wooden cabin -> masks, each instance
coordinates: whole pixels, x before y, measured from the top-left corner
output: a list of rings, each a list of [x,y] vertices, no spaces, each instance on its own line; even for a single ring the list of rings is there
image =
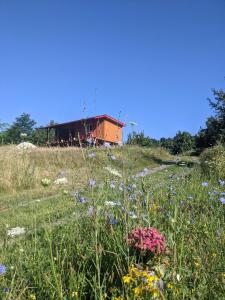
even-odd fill
[[[105,114],[99,116],[78,120],[65,123],[48,125],[49,126],[44,127],[47,132],[47,142],[49,145],[49,134],[50,130],[54,129],[55,135],[55,139],[53,143],[50,144],[53,146],[76,146],[80,145],[80,143],[84,144],[95,145],[101,145],[106,142],[112,144],[117,145],[122,143],[122,128],[126,125],[118,120]]]

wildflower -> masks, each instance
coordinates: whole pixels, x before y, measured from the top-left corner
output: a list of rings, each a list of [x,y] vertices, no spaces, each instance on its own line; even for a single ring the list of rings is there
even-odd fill
[[[109,219],[109,223],[112,225],[115,225],[119,222],[113,217]]]
[[[132,277],[128,275],[124,275],[126,276],[122,276],[124,277],[122,278],[124,283],[127,284],[128,284],[133,281]]]
[[[92,152],[93,153],[89,153],[88,156],[89,158],[93,158],[96,157],[96,154]]]
[[[103,146],[106,148],[111,148],[111,144],[108,142],[104,142]]]
[[[51,180],[47,178],[43,178],[41,181],[42,186],[46,187],[50,185],[51,184]]]
[[[71,297],[78,297],[78,293],[79,292],[76,291],[72,292]]]
[[[9,230],[8,231],[8,236],[12,237],[26,233],[25,232],[25,228],[23,227],[17,227],[13,228]]]
[[[188,196],[187,199],[192,200],[193,200],[193,197],[192,196]]]
[[[88,183],[90,187],[94,187],[96,185],[96,181],[93,179],[89,179]]]
[[[131,210],[128,214],[132,219],[136,219],[137,217],[137,215],[132,211]]]
[[[177,276],[177,281],[181,281],[179,280],[181,279],[179,274],[177,274],[176,278]]]
[[[220,185],[220,186],[224,186],[225,182],[224,180],[220,180],[218,181]]]
[[[167,286],[168,289],[173,289],[173,285],[170,283],[168,283]]]
[[[93,216],[94,214],[94,207],[93,206],[89,206],[88,209],[88,214],[89,216]]]
[[[113,155],[109,155],[109,156],[111,159],[112,160],[116,160],[116,157]]]
[[[221,231],[218,227],[216,230],[216,236],[219,237],[221,236]]]
[[[165,251],[166,247],[165,243],[165,239],[163,235],[159,233],[156,229],[152,227],[148,228],[140,228],[142,227],[131,230],[133,231],[128,235],[128,244],[135,249],[140,250],[147,250],[153,253],[160,253]]]
[[[116,186],[114,182],[111,182],[110,187],[113,189],[115,189]]]
[[[0,264],[0,276],[4,275],[6,273],[7,269],[7,268],[4,264]]]
[[[35,294],[30,294],[29,297],[29,299],[34,300],[36,300],[37,299]]]
[[[88,201],[83,197],[79,196],[78,199],[80,203],[86,203]]]
[[[105,169],[110,173],[121,178],[122,178],[122,176],[117,170],[112,168],[108,166],[109,167],[104,167],[104,169]]]
[[[116,202],[112,201],[105,201],[105,205],[108,206],[115,206],[118,204]]]
[[[204,187],[208,187],[208,182],[202,182],[202,186]]]
[[[54,184],[59,185],[67,185],[68,183],[68,179],[65,177],[61,177],[63,178],[57,178],[54,182]]]
[[[137,287],[133,289],[135,296],[140,296],[142,293],[142,289],[139,287]]]
[[[225,198],[223,197],[221,197],[220,200],[221,203],[224,204],[225,204]]]
[[[225,196],[225,193],[223,192],[220,193],[221,196]]]

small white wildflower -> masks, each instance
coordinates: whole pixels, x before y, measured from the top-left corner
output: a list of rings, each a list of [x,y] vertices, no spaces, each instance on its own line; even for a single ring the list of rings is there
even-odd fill
[[[108,206],[115,206],[118,204],[116,202],[110,201],[105,201],[105,205]]]
[[[68,184],[68,179],[65,177],[61,178],[59,178],[54,181],[54,184],[59,185],[64,185]]]
[[[25,234],[25,228],[23,227],[17,227],[10,229],[7,234],[9,235],[7,236],[13,237],[18,235]]]
[[[122,176],[117,170],[112,168],[108,166],[103,168],[105,169],[110,173],[121,178]]]

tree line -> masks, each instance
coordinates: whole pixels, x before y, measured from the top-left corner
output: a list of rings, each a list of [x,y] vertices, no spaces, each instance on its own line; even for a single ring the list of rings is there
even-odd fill
[[[218,144],[225,144],[225,91],[213,89],[213,93],[214,99],[208,99],[209,104],[213,111],[213,115],[207,119],[205,128],[200,128],[199,132],[195,135],[193,135],[185,131],[178,131],[176,135],[172,138],[165,138],[163,137],[159,140],[145,136],[144,132],[137,132],[134,130],[129,134],[127,139],[126,144],[131,145],[138,145],[144,147],[156,147],[160,146],[167,149],[174,154],[183,153],[189,151],[194,151],[199,153],[206,148],[214,146]],[[0,144],[5,145],[3,144],[19,143],[26,140],[38,145],[46,145],[46,131],[43,129],[35,130],[36,121],[32,119],[30,115],[24,112],[21,116],[17,117],[11,125],[4,123],[0,123]],[[51,131],[49,138],[51,142],[54,138],[54,131]],[[57,124],[53,121],[50,121],[50,124]]]
[[[207,119],[205,128],[200,128],[199,132],[195,135],[190,134],[189,132],[183,131],[184,132],[178,131],[177,134],[172,138],[162,138],[158,140],[149,137],[144,135],[144,132],[136,132],[134,131],[128,135],[127,144],[132,145],[139,145],[145,147],[156,147],[160,146],[166,148],[173,154],[183,153],[188,151],[192,151],[196,153],[200,153],[205,149],[214,146],[218,144],[225,144],[225,93],[221,88],[220,90],[212,89],[213,93],[214,99],[208,99],[209,104],[213,111],[213,115]]]

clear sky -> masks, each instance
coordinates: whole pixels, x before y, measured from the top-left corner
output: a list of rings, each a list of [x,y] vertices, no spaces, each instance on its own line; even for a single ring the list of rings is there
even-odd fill
[[[9,123],[23,112],[28,112],[41,126],[52,120],[63,122],[106,113],[125,122],[134,121],[138,124],[137,130],[144,130],[145,134],[155,138],[174,136],[179,129],[196,133],[211,113],[206,98],[212,96],[211,88],[225,88],[225,0],[76,0],[0,0],[0,120]],[[127,126],[125,134],[129,131]]]

